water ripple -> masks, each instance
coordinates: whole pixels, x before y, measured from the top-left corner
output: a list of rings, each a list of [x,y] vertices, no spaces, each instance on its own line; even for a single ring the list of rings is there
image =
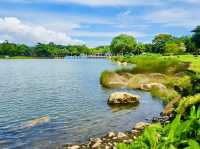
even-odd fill
[[[130,129],[134,123],[150,118],[157,114],[159,114],[162,109],[162,103],[155,99],[148,93],[123,89],[126,91],[134,93],[142,96],[141,102],[140,106],[134,108],[114,107],[109,107],[106,102],[108,96],[115,90],[104,90],[99,84],[99,76],[102,71],[108,69],[114,69],[116,66],[105,60],[83,60],[14,60],[8,60],[0,61],[0,135],[0,147],[7,149],[25,149],[54,148],[64,143],[73,143],[86,141],[90,137],[99,136],[104,134],[108,131],[122,131]],[[49,116],[50,121],[43,123],[38,123],[29,128],[24,127],[29,121],[37,119],[44,116]]]

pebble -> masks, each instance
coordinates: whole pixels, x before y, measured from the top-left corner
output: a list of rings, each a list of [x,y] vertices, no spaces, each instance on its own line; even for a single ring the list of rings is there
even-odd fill
[[[108,137],[114,137],[115,135],[115,133],[113,132],[109,132],[108,135]]]
[[[124,133],[120,132],[119,132],[118,131],[117,138],[123,138],[128,136]]]
[[[144,129],[145,127],[149,125],[149,123],[141,122],[140,122],[136,124],[134,128],[140,130]]]
[[[76,145],[69,147],[67,148],[69,149],[80,149],[80,146]]]
[[[92,148],[96,148],[100,146],[101,144],[101,142],[96,142],[92,147]]]
[[[74,146],[69,145],[68,147],[66,146],[67,149],[86,149],[90,148],[97,149],[116,149],[116,147],[115,146],[120,142],[129,143],[127,144],[132,143],[133,140],[137,139],[137,137],[143,130],[146,126],[150,125],[149,123],[141,122],[140,122],[135,125],[135,127],[130,131],[132,132],[120,132],[116,133],[112,132],[107,132],[109,133],[105,136],[101,138],[90,138],[88,143],[87,144],[77,145],[72,145]],[[165,116],[161,117],[156,117],[151,121],[158,121],[166,123],[169,122],[170,118],[169,116]]]

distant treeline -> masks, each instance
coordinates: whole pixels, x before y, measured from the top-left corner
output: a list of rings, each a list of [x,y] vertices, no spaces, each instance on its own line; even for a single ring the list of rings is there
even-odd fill
[[[140,54],[145,52],[152,53],[157,53],[165,55],[176,55],[188,53],[197,55],[200,54],[200,26],[197,26],[192,32],[194,33],[190,36],[175,37],[175,36],[168,34],[160,34],[156,35],[152,41],[152,43],[145,44],[136,42],[136,39],[132,36],[122,34],[118,36],[113,39],[110,48],[112,53],[116,54],[120,53],[124,55],[125,54]]]
[[[109,46],[101,46],[94,48],[90,48],[85,45],[57,45],[51,42],[47,44],[39,43],[32,47],[28,46],[24,44],[17,44],[6,41],[0,44],[0,56],[21,56],[44,57],[64,57],[68,55],[73,56],[78,56],[82,54],[89,55],[100,54],[104,54],[111,53],[115,55],[140,54],[145,52],[156,53],[167,55],[175,55],[188,53],[197,55],[200,54],[200,26],[198,26],[192,31],[194,35],[188,36],[176,37],[172,35],[168,34],[159,34],[155,36],[151,43],[146,44],[137,42],[133,36],[122,34],[114,38]]]
[[[70,45],[66,46],[62,45],[57,45],[53,43],[43,44],[44,43],[39,43],[36,45],[32,47],[28,46],[24,44],[19,44],[11,43],[7,41],[6,41],[0,44],[0,55],[3,56],[23,56],[42,57],[64,57],[68,55],[73,56],[77,56],[81,54],[91,55],[93,54],[100,53],[104,54],[105,53],[110,52],[109,46],[101,46],[94,48],[89,48],[85,45]]]

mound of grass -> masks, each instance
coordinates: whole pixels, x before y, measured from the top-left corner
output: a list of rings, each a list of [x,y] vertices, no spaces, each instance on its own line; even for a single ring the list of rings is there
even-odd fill
[[[151,92],[152,95],[158,97],[162,99],[162,101],[166,104],[172,100],[178,98],[180,98],[180,94],[173,89],[171,88],[162,89],[156,88],[154,88],[156,87],[152,88],[150,92]]]
[[[100,83],[103,87],[108,88],[110,88],[111,87],[109,83],[111,78],[114,74],[114,72],[109,71],[105,71],[101,73],[100,79]]]

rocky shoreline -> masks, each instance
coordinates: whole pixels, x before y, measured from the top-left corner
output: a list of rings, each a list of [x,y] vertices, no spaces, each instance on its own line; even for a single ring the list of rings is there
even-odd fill
[[[100,138],[90,138],[89,141],[83,144],[67,144],[62,147],[65,149],[116,149],[116,144],[121,143],[125,143],[129,144],[137,138],[144,130],[144,128],[152,123],[160,122],[161,124],[165,124],[170,122],[170,121],[173,117],[172,113],[168,116],[163,116],[161,113],[160,117],[154,117],[151,121],[151,123],[140,122],[135,125],[131,131],[121,132],[110,132],[106,135]]]
[[[65,149],[116,149],[116,145],[119,143],[125,143],[129,144],[133,142],[144,130],[144,128],[152,123],[160,122],[163,125],[170,122],[170,121],[173,117],[174,106],[178,101],[174,99],[166,105],[162,113],[161,112],[159,117],[155,117],[149,121],[149,123],[144,122],[140,122],[135,125],[131,131],[121,132],[109,132],[104,136],[100,138],[90,138],[89,141],[83,144],[67,144],[62,147]],[[136,100],[138,101],[139,97],[134,95],[123,92],[118,92],[111,94],[111,95],[108,100],[108,104],[110,102],[113,104],[124,104],[131,103]]]

